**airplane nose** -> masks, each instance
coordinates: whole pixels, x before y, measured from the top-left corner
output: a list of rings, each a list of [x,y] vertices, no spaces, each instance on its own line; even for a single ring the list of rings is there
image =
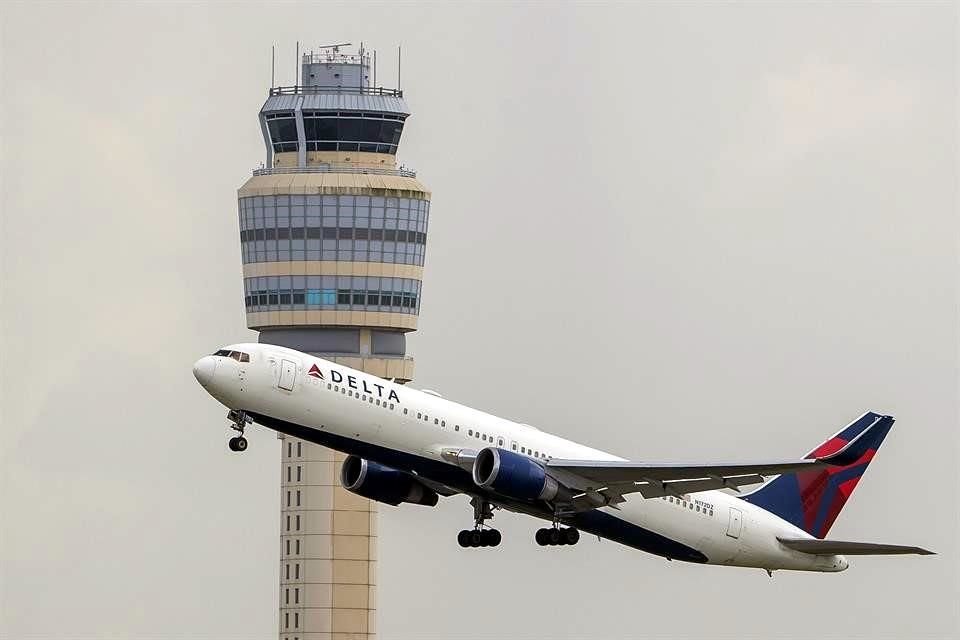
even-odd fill
[[[204,356],[197,361],[193,367],[193,372],[196,379],[202,386],[207,387],[213,379],[217,365],[217,360],[211,356]]]

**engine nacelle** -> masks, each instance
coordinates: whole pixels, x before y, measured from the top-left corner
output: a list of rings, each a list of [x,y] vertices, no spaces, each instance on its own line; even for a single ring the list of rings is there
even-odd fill
[[[438,494],[421,483],[409,474],[350,454],[344,461],[341,468],[341,484],[347,490],[372,500],[396,506],[401,503],[408,503],[435,506],[438,501]]]
[[[473,467],[472,476],[476,485],[515,499],[526,500],[554,500],[562,488],[555,479],[548,475],[543,466],[528,457],[503,449],[488,447],[478,453]]]

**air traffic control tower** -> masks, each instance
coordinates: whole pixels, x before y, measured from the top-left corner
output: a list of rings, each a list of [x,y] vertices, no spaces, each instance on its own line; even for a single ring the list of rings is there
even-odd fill
[[[239,216],[247,326],[259,332],[259,342],[286,346],[402,383],[413,378],[413,360],[406,353],[405,335],[417,327],[431,194],[412,172],[397,167],[396,154],[409,109],[400,90],[378,87],[370,78],[376,71],[368,51],[350,55],[333,46],[302,55],[300,80],[293,86],[272,86],[258,116],[266,150],[266,163],[238,191]],[[338,478],[343,455],[287,435],[282,440],[279,633],[280,640],[367,640],[375,635],[377,536],[375,505],[341,487]]]

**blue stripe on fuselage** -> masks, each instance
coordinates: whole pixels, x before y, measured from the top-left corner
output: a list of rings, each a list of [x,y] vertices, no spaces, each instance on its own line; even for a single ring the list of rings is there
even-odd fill
[[[468,494],[477,495],[493,503],[551,521],[552,513],[543,503],[512,501],[482,489],[475,484],[469,472],[455,465],[344,437],[251,412],[246,413],[257,422],[271,429],[349,454],[356,455],[406,472],[410,472]],[[707,557],[697,550],[602,511],[591,510],[563,518],[563,523],[579,529],[648,553],[682,561],[707,563]]]

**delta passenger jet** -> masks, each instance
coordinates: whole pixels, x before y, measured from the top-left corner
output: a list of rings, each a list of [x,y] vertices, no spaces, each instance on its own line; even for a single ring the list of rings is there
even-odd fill
[[[486,524],[500,508],[551,522],[534,536],[540,546],[577,544],[581,530],[671,560],[775,570],[838,572],[848,568],[847,555],[931,554],[918,547],[824,539],[895,420],[870,411],[836,433],[802,459],[745,463],[654,463],[630,461],[536,429],[446,400],[434,392],[417,390],[291,349],[263,344],[239,344],[226,347],[195,362],[194,375],[207,392],[229,409],[228,418],[240,435],[229,440],[232,451],[247,449],[243,431],[250,422],[349,454],[341,467],[341,482],[347,490],[381,503],[436,506],[439,496],[470,495],[474,511],[474,527],[458,533],[461,547],[496,547],[501,541],[500,533]],[[738,495],[722,491],[762,483],[754,492]]]

